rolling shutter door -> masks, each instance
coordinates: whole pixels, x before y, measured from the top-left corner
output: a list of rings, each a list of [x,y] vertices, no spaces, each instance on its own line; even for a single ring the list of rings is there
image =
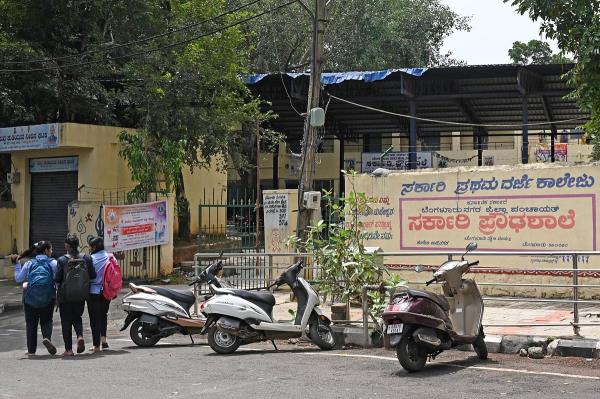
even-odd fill
[[[55,172],[53,173],[37,173],[31,174],[30,228],[30,244],[42,240],[50,240],[53,245],[54,258],[64,254],[64,240],[68,232],[68,203],[77,199],[78,172]]]

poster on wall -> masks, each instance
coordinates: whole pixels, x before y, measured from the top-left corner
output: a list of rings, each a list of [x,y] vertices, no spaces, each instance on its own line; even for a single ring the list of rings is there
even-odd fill
[[[105,246],[107,251],[112,252],[168,244],[170,240],[170,233],[168,229],[167,201],[157,201],[157,202],[129,205],[117,206],[107,205],[103,206],[104,236]]]
[[[381,159],[382,153],[362,153],[362,173],[370,173],[381,167],[392,170],[404,170],[408,169],[409,157],[409,152],[389,152],[384,158],[382,163]],[[432,167],[432,157],[431,152],[417,152],[417,168],[419,169]]]
[[[288,194],[265,194],[263,198],[264,222],[265,229],[287,229],[288,223]]]
[[[598,185],[600,181],[600,172],[597,166],[532,166],[463,170],[458,169],[440,173],[414,172],[388,176],[384,179],[363,175],[356,178],[355,187],[370,197],[370,209],[360,216],[364,227],[362,234],[367,246],[378,246],[387,251],[460,251],[470,242],[478,242],[478,251],[515,252],[597,251],[600,246],[598,227],[600,222]],[[561,265],[570,261],[570,256],[516,257],[505,258],[485,257],[496,264],[511,262],[511,266],[539,264]]]
[[[551,148],[547,144],[539,143],[535,151],[535,157],[537,162],[551,162]],[[567,162],[568,158],[568,143],[555,143],[555,162]]]
[[[41,125],[22,126],[18,127],[0,128],[0,152],[4,152],[22,150],[45,149],[56,148],[59,146],[60,124],[43,124]]]

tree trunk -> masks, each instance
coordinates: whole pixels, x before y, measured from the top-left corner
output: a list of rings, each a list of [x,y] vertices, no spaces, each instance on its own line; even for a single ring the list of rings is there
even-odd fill
[[[176,206],[178,221],[178,239],[182,241],[191,241],[190,220],[190,211],[189,202],[186,197],[185,192],[184,182],[181,170],[178,175],[177,181],[175,185],[176,197]]]

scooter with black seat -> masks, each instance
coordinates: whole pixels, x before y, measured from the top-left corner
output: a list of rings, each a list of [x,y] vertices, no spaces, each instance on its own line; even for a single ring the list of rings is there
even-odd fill
[[[477,248],[476,242],[467,245],[466,252],[459,261],[450,260],[442,264],[434,273],[433,278],[426,283],[427,286],[435,282],[442,284],[443,296],[432,292],[403,288],[392,294],[389,304],[383,314],[385,329],[391,347],[396,348],[397,356],[402,367],[411,373],[423,369],[428,358],[434,358],[445,350],[464,344],[471,344],[480,359],[486,359],[488,355],[482,323],[484,306],[482,297],[474,280],[461,278],[473,266],[477,265],[480,261],[470,262],[464,260],[464,256]],[[422,271],[419,266],[416,271]]]
[[[282,339],[299,338],[304,334],[321,349],[328,350],[335,348],[335,340],[331,327],[331,322],[319,308],[320,301],[318,295],[309,284],[300,275],[303,269],[302,260],[292,265],[275,280],[267,289],[288,284],[298,301],[295,322],[276,322],[273,317],[274,295],[269,291],[260,291],[256,292],[222,287],[216,275],[222,270],[222,264],[212,265],[202,272],[199,281],[208,283],[211,291],[214,295],[200,306],[200,310],[207,318],[203,331],[207,333],[209,346],[218,354],[230,354],[236,351],[240,345],[262,341],[271,341],[275,347],[274,339]]]
[[[191,290],[178,290],[164,287],[147,285],[137,285],[129,283],[131,294],[123,298],[123,309],[128,314],[120,331],[124,331],[131,324],[130,337],[137,346],[148,347],[155,345],[162,339],[177,333],[189,336],[193,344],[194,342],[192,335],[201,333],[207,320],[203,317],[193,317],[189,309],[196,303],[196,297]],[[222,260],[220,259],[211,266],[222,267]],[[200,282],[196,280],[188,284],[192,286]]]

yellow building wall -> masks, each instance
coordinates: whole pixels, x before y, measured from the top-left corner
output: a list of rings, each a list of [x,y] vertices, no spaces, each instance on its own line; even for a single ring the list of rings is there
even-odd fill
[[[74,156],[79,157],[78,182],[80,189],[79,200],[90,201],[116,200],[116,195],[124,197],[136,184],[132,179],[127,163],[119,154],[120,147],[118,136],[125,128],[69,123],[61,124],[59,139],[59,147],[55,149],[15,151],[11,153],[15,171],[20,173],[21,179],[20,183],[12,185],[12,193],[16,208],[9,210],[0,209],[0,253],[11,249],[11,235],[16,240],[18,251],[24,250],[29,244],[30,201],[30,192],[31,176],[29,172],[29,159],[36,158]],[[227,173],[218,171],[216,164],[207,169],[196,169],[192,174],[189,169],[184,169],[184,182],[191,209],[192,234],[198,234],[198,206],[203,200],[204,192],[212,194],[213,188],[217,194],[223,191],[226,199]],[[172,268],[172,242],[167,248],[161,248],[161,272],[165,273]],[[169,198],[169,206],[175,209],[174,198]],[[176,231],[176,226],[172,226],[172,231]]]
[[[0,210],[0,257],[8,255],[12,253],[13,242],[16,237],[16,207],[2,207]]]

